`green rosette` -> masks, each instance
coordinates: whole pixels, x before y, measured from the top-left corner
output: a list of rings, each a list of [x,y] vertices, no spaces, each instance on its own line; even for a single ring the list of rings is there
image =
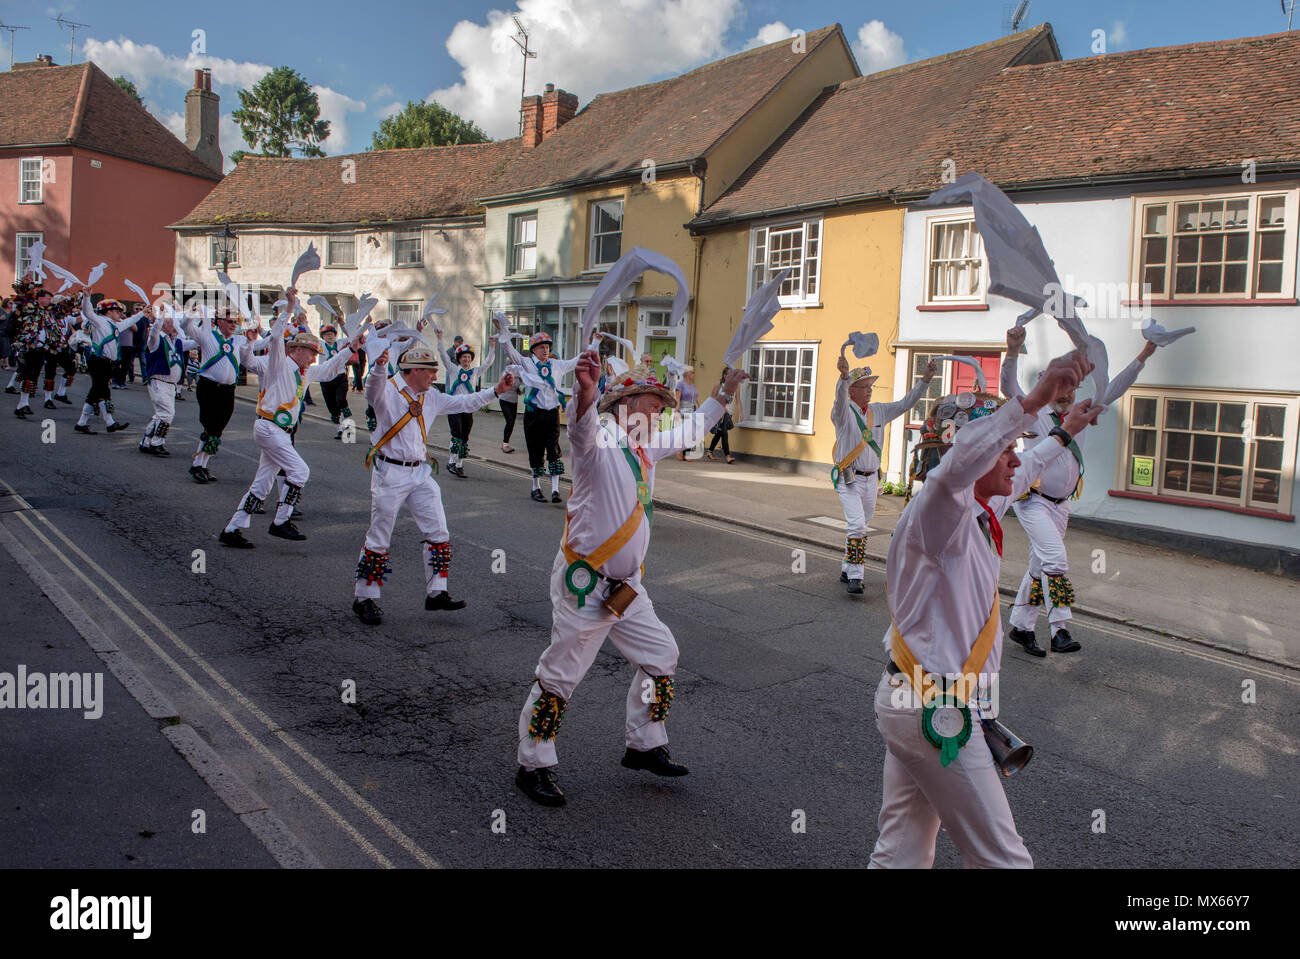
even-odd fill
[[[579,609],[584,607],[586,597],[596,588],[598,577],[595,569],[583,560],[579,559],[571,563],[567,568],[565,574],[565,584],[567,589],[577,597],[577,605]]]
[[[958,752],[970,739],[973,725],[969,707],[954,696],[934,696],[923,706],[921,719],[923,735],[930,744],[939,749],[941,766],[946,767],[957,758]]]

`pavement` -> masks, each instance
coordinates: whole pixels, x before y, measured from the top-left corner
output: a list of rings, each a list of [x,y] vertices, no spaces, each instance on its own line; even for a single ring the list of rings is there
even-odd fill
[[[1065,538],[1078,611],[1112,622],[1134,625],[1175,638],[1238,653],[1279,665],[1300,666],[1300,581],[1249,569],[1196,554],[1121,539],[1086,529],[1068,529]],[[675,510],[751,530],[787,537],[793,546],[808,545],[837,550],[843,549],[843,520],[839,501],[828,481],[738,459],[728,466],[718,451],[716,461],[665,459],[657,466],[654,496],[656,508]],[[520,420],[512,437],[513,455],[500,451],[504,419],[497,412],[476,413],[470,456],[527,472],[527,457]],[[1029,541],[1010,510],[1004,523],[1004,554],[999,585],[1003,594],[1013,598],[1028,564]],[[901,496],[881,495],[868,530],[867,555],[883,564],[904,503]],[[450,436],[445,418],[439,418],[429,431],[429,444],[445,454]],[[1046,622],[1040,619],[1040,645],[1046,645]],[[308,415],[322,413],[320,405]]]

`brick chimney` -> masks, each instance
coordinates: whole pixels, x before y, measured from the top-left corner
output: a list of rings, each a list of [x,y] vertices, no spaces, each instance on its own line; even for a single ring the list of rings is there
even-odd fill
[[[542,96],[526,96],[522,101],[523,125],[523,142],[525,147],[530,149],[536,146],[546,137],[573,118],[577,111],[578,101],[577,96],[558,89],[553,84],[547,83]]]
[[[194,87],[186,94],[185,143],[200,159],[219,173],[223,172],[224,164],[219,141],[219,96],[211,91],[211,74],[209,69],[195,69],[194,74]]]

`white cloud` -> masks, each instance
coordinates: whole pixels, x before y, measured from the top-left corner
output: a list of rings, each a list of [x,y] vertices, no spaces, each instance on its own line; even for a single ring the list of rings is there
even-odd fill
[[[211,69],[214,91],[221,95],[223,111],[220,120],[220,141],[223,154],[228,157],[233,151],[250,149],[230,113],[239,107],[238,90],[251,88],[273,69],[266,64],[191,53],[184,57],[168,55],[155,45],[137,43],[124,37],[107,41],[88,39],[84,45],[84,55],[111,76],[124,76],[135,84],[153,114],[180,138],[184,139],[184,94],[193,86],[193,70],[203,68]],[[331,122],[330,134],[321,146],[328,153],[347,152],[352,146],[347,114],[365,111],[366,103],[324,86],[312,86],[320,104],[321,118]],[[181,107],[180,111],[168,109],[173,106]]]
[[[547,81],[577,95],[583,105],[599,92],[616,90],[685,71],[729,53],[725,33],[742,9],[741,0],[629,0],[615,5],[606,0],[517,0],[515,11],[530,33],[530,47],[539,53],[528,65],[528,93],[539,93]],[[517,32],[509,11],[489,10],[486,24],[463,20],[456,24],[445,46],[461,68],[461,81],[433,92],[428,97],[481,126],[493,138],[517,135],[522,56],[510,38]]]
[[[859,30],[857,40],[853,45],[853,50],[863,74],[868,74],[888,69],[903,64],[907,59],[904,49],[904,41],[900,35],[889,30],[881,20],[876,19],[863,24]]]
[[[1126,22],[1122,20],[1113,22],[1113,26],[1108,36],[1108,49],[1121,47],[1127,41],[1127,35]]]
[[[744,49],[751,49],[788,39],[794,36],[794,30],[781,21],[776,21],[765,25],[759,29],[758,33],[744,44]]]
[[[395,101],[381,108],[377,112],[379,117],[384,118],[388,118],[396,115],[402,112],[405,108],[403,104]]]

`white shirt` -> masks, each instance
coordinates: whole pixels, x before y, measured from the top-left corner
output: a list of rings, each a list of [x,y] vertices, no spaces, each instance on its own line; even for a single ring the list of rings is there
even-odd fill
[[[177,382],[185,366],[185,353],[197,348],[197,341],[179,336],[172,336],[165,339],[170,350],[169,360],[176,360],[169,363],[167,376],[157,376],[158,379],[173,383]],[[160,342],[163,338],[162,328],[163,317],[159,315],[149,329],[146,344],[146,352],[151,353],[158,349]],[[177,349],[178,339],[180,344]]]
[[[975,641],[991,612],[997,588],[1000,555],[984,534],[978,519],[986,513],[974,496],[974,483],[992,468],[1003,451],[1036,422],[1036,416],[1024,412],[1019,399],[1010,400],[991,416],[975,420],[958,429],[954,444],[925,480],[923,490],[905,507],[893,535],[887,559],[887,592],[892,620],[919,663],[930,673],[959,674]],[[990,499],[988,506],[1000,521],[1011,502],[1024,493],[1050,462],[1068,453],[1055,437],[1049,444],[1041,444],[1021,456],[1022,465],[1015,472],[1011,495]],[[991,675],[999,672],[1003,639],[999,611],[993,612],[998,619],[996,639],[982,672]],[[887,654],[890,648],[888,630],[883,640]]]
[[[473,383],[492,362],[494,357],[495,340],[490,340],[484,362],[463,370],[460,365],[444,347],[440,336],[437,340],[437,348],[446,370],[446,394],[473,393]]]
[[[527,358],[518,352],[510,342],[503,342],[503,348],[514,363],[522,365],[532,364],[539,377],[549,376],[556,386],[545,384],[538,388],[527,389],[524,394],[526,402],[531,409],[550,410],[560,406],[557,390],[561,377],[575,369],[579,358],[559,359],[551,355],[545,363],[538,360],[530,354]]]
[[[302,405],[302,393],[308,384],[332,379],[346,368],[348,353],[340,352],[325,363],[316,363],[300,373],[296,363],[287,357],[285,340],[283,334],[289,316],[284,315],[273,325],[269,335],[270,343],[266,353],[264,372],[259,372],[260,393],[258,402],[259,418],[265,413],[273,417],[282,410],[289,415],[287,425],[290,429],[297,422]],[[219,365],[230,367],[227,363]]]
[[[205,315],[199,319],[188,315],[183,323],[183,329],[191,335],[197,344],[200,352],[199,365],[199,375],[221,385],[232,385],[236,383],[239,365],[246,365],[250,352],[250,344],[242,334],[235,333],[227,341],[215,327],[214,321]]]
[[[1054,459],[1042,473],[1038,487],[1041,492],[1056,499],[1066,499],[1072,495],[1080,478],[1081,468],[1079,460],[1072,454]],[[1130,388],[1144,367],[1144,361],[1136,359],[1109,383],[1105,396],[1099,401],[1108,406],[1112,405]],[[1053,417],[1054,411],[1049,403],[1039,410],[1034,430],[1038,435],[1037,439],[1026,441],[1026,448],[1030,449],[1049,441],[1054,445],[1060,445],[1056,439],[1049,436],[1051,430],[1060,424]],[[1007,397],[1023,398],[1024,394],[1019,385],[1017,373],[1018,355],[1009,354],[1004,358],[1000,379],[1002,390]],[[1075,445],[1082,457],[1082,444],[1076,441]]]
[[[389,379],[372,375],[366,384],[365,393],[368,402],[374,411],[378,427],[372,433],[375,442],[382,438],[409,409],[410,403],[400,390],[405,389],[421,404],[423,420],[426,432],[437,415],[474,412],[486,406],[495,396],[494,387],[473,393],[451,396],[438,391],[432,386],[422,394],[416,394],[399,373]],[[380,454],[391,459],[407,462],[423,461],[427,458],[425,434],[421,431],[419,423],[414,416],[398,433],[378,450]]]
[[[568,426],[573,468],[573,487],[567,508],[569,516],[568,545],[581,556],[589,556],[605,543],[626,521],[637,503],[637,482],[623,449],[615,443],[627,444],[627,436],[612,416],[599,417],[594,401],[581,418]],[[647,476],[645,466],[638,460],[645,481],[653,495],[654,465],[657,461],[695,444],[723,416],[723,405],[711,397],[689,419],[670,430],[657,433],[653,445],[643,450],[650,464]],[[631,579],[638,575],[650,542],[650,524],[643,519],[631,540],[596,571],[612,579]],[[603,442],[600,437],[602,430],[607,433]]]
[[[831,416],[836,432],[836,443],[834,449],[834,461],[839,464],[862,440],[862,430],[855,415],[860,416],[864,425],[867,420],[867,410],[853,402],[849,395],[850,380],[841,377],[837,385]],[[871,411],[871,436],[877,445],[883,447],[885,425],[913,407],[928,386],[924,381],[918,381],[911,391],[896,402],[867,404]],[[875,473],[881,466],[879,457],[869,444],[851,465],[854,470],[866,474]]]
[[[118,338],[123,331],[137,323],[144,314],[143,310],[114,324],[109,317],[97,313],[91,304],[89,295],[83,293],[81,311],[83,316],[90,326],[92,341],[92,350],[95,354],[111,361],[116,361],[119,357]]]

